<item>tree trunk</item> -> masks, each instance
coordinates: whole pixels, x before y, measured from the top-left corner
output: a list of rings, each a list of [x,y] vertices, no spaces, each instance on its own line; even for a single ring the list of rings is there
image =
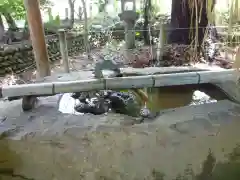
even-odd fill
[[[10,13],[6,12],[2,12],[2,14],[5,18],[8,24],[10,30],[13,31],[17,31],[18,29],[18,28],[13,18]]]
[[[4,38],[4,26],[1,14],[0,15],[0,43],[3,42]]]
[[[73,28],[75,18],[74,15],[74,11],[75,13],[74,8],[75,0],[68,0],[70,11],[70,27]]]
[[[151,0],[145,0],[144,5],[144,19],[143,32],[144,42],[146,45],[150,45],[149,29],[150,12],[151,6]]]
[[[193,41],[196,34],[198,32],[198,40],[197,44],[198,44],[199,48],[203,41],[206,28],[208,24],[207,12],[206,3],[207,0],[197,0],[198,5],[197,10],[195,6],[194,8],[189,8],[189,0],[172,0],[171,22],[171,30],[169,34],[168,40],[169,42],[167,43],[173,43],[189,45]],[[198,21],[199,19],[197,26],[198,26],[198,30],[199,31],[196,31],[196,11],[197,11],[198,17]],[[215,2],[214,3],[211,8],[213,9]],[[202,4],[202,10],[201,7],[201,2]]]
[[[190,19],[190,12],[188,4],[185,4],[184,1],[186,0],[172,0],[171,20],[171,31],[168,39],[170,44],[171,43],[186,44],[190,44],[189,35],[189,29],[191,20]]]
[[[51,75],[48,54],[46,44],[44,31],[43,24],[41,16],[39,1],[37,0],[24,0],[24,4],[26,11],[26,16],[28,21],[28,25],[30,33],[31,38],[31,42],[33,49],[34,57],[36,62],[37,72],[37,76],[39,77],[43,77]]]
[[[84,41],[85,49],[88,55],[89,57],[90,55],[90,49],[88,37],[88,20],[86,7],[85,0],[81,0],[83,8],[84,18]]]

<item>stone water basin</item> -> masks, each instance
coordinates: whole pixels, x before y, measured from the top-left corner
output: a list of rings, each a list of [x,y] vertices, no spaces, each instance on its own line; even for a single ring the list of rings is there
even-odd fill
[[[74,101],[66,95],[65,102],[65,107],[58,109],[61,104],[60,95],[49,97],[41,98],[36,109],[31,112],[25,113],[21,112],[21,101],[0,102],[0,114],[7,117],[1,124],[1,128],[13,128],[0,140],[0,179],[26,179],[47,180],[57,179],[62,180],[69,179],[74,180],[85,179],[89,180],[96,179],[165,179],[174,180],[183,178],[194,179],[228,179],[235,180],[239,179],[238,160],[239,126],[240,106],[229,100],[227,96],[214,86],[207,84],[203,86],[180,86],[146,90],[152,100],[148,105],[151,110],[162,112],[154,119],[148,120],[141,124],[126,123],[134,119],[129,116],[111,113],[99,115],[83,114],[77,114],[71,111],[71,105]],[[209,176],[212,171],[212,177]]]

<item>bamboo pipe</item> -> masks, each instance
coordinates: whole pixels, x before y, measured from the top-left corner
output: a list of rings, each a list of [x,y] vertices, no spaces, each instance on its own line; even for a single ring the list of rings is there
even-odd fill
[[[237,79],[236,78],[235,70],[225,70],[219,71],[207,71],[193,72],[181,73],[167,74],[151,75],[139,76],[121,77],[109,78],[95,79],[81,80],[62,82],[37,83],[33,84],[27,84],[8,86],[3,86],[0,90],[0,94],[2,94],[2,97],[10,97],[30,95],[52,95],[60,93],[75,92],[95,90],[112,89],[118,89],[147,88],[154,87],[169,86],[190,84],[213,83],[218,83],[231,80],[233,81]]]

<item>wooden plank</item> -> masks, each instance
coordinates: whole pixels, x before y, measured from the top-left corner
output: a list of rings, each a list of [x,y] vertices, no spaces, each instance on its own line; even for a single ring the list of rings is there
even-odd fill
[[[220,70],[215,71],[211,71],[199,72],[198,73],[200,77],[199,83],[201,84],[202,83],[214,83],[227,81],[232,80],[232,81],[236,81],[237,73],[235,70],[231,69],[230,70],[226,70],[218,71]]]
[[[124,88],[122,89],[129,88],[138,88],[149,87],[153,87],[154,83],[154,81],[151,75],[147,75],[149,76],[138,76],[126,77],[108,78],[105,79],[105,88],[108,89],[119,89]]]
[[[2,87],[2,91],[3,97],[12,97],[26,95],[36,95],[53,94],[71,92],[87,91],[94,90],[113,89],[124,88],[122,89],[133,88],[155,87],[168,86],[189,84],[210,83],[214,83],[226,81],[230,79],[233,80],[237,77],[234,70],[224,70],[222,71],[198,72],[182,73],[166,74],[152,75],[142,76],[120,77],[114,78],[92,79],[72,81],[68,81],[45,83],[40,83],[19,85],[4,87]]]
[[[168,74],[184,72],[207,71],[209,69],[190,67],[157,67],[137,68],[133,68],[130,67],[126,68],[120,68],[121,73],[122,73],[127,76],[138,76],[143,75],[162,74]],[[77,72],[63,73],[55,75],[48,76],[41,79],[39,79],[35,82],[53,82],[72,81],[83,80],[92,79],[94,78],[93,71],[79,71]],[[103,72],[103,76],[105,73],[105,69]]]
[[[49,95],[54,94],[53,89],[53,83],[41,83],[37,84],[25,84],[9,86],[2,87],[2,96],[5,97],[26,96],[24,95]]]
[[[210,70],[205,68],[189,67],[181,66],[179,67],[154,67],[138,68],[134,68],[130,67],[126,68],[120,68],[121,73],[123,73],[125,75],[142,75],[159,74],[175,73],[186,72],[204,71],[208,71]]]
[[[62,93],[73,92],[87,91],[92,90],[101,90],[105,88],[105,83],[104,79],[91,79],[87,80],[74,81],[62,82],[53,82],[54,86],[54,94]]]
[[[51,82],[60,82],[71,81],[84,80],[93,79],[94,77],[92,73],[94,72],[91,71],[80,71],[76,72],[64,73],[57,74],[53,74],[53,75],[42,78],[35,81],[34,82],[34,83]]]
[[[153,78],[155,82],[154,87],[169,86],[177,85],[192,84],[198,84],[199,80],[199,74],[198,76],[197,72],[192,72],[188,73],[183,73],[167,74],[157,75],[153,75]]]

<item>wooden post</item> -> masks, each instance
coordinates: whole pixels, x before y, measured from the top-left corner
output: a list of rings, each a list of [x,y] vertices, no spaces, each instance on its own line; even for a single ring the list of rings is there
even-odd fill
[[[51,71],[50,72],[50,67],[49,63],[47,50],[44,33],[43,25],[41,17],[41,14],[39,6],[39,1],[37,0],[24,0],[26,10],[30,33],[33,48],[36,64],[37,69],[38,77],[42,77],[49,76]]]
[[[60,49],[63,63],[64,69],[65,74],[66,73],[67,73],[71,72],[69,70],[68,55],[68,51],[66,38],[66,34],[64,29],[60,29],[59,32],[59,37]]]
[[[46,44],[43,26],[40,9],[39,4],[39,0],[24,0],[24,3],[26,11],[29,27],[32,45],[37,69],[37,77],[43,77],[48,76],[51,74]],[[23,111],[27,111],[32,109],[36,103],[37,101],[37,97],[35,96],[29,95],[31,96],[24,96],[22,100],[22,107]]]

